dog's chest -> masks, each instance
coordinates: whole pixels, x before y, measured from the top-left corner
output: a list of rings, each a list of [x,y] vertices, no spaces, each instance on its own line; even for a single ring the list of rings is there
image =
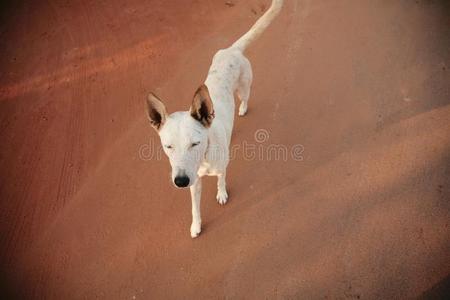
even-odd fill
[[[217,169],[217,168],[214,167],[214,165],[208,162],[204,161],[201,165],[198,171],[198,175],[199,177],[208,176],[217,176],[219,173]]]

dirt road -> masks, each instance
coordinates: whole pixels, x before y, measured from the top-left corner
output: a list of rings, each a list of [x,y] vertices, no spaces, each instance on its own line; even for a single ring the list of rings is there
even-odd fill
[[[231,1],[146,1],[142,0],[80,1],[26,1],[3,7],[1,15],[0,98],[0,271],[4,294],[23,299],[226,299],[393,299],[437,296],[448,292],[450,268],[450,84],[450,7],[447,1],[364,1],[356,0],[336,1],[288,0],[281,15],[247,53],[254,67],[254,81],[248,116],[236,120],[233,142],[235,154],[228,170],[229,202],[224,208],[215,202],[215,180],[209,177],[204,184],[202,206],[203,232],[197,240],[189,238],[190,204],[188,191],[174,189],[169,179],[170,165],[165,157],[157,158],[159,140],[146,121],[143,102],[151,89],[167,102],[169,111],[187,110],[193,93],[205,77],[212,56],[218,49],[230,46],[268,8],[269,0]]]

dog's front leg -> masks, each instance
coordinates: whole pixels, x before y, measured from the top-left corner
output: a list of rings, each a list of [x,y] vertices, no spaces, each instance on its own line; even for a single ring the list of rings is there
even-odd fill
[[[219,204],[223,205],[226,204],[226,203],[228,199],[228,195],[226,189],[226,179],[225,181],[226,175],[226,171],[223,171],[221,175],[220,173],[218,176],[217,187],[218,189],[216,198]]]
[[[195,238],[200,234],[201,230],[201,215],[200,210],[201,194],[202,184],[200,176],[196,181],[190,188],[192,204],[192,222],[190,230],[191,236],[193,238]]]

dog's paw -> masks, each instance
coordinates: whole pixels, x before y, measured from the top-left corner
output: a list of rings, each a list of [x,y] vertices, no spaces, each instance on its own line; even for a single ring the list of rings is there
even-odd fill
[[[192,238],[194,238],[198,237],[201,231],[201,223],[195,222],[194,221],[191,225],[190,232]]]
[[[218,191],[216,198],[218,202],[220,205],[224,205],[226,204],[228,199],[228,195],[226,191]]]
[[[238,115],[240,116],[244,116],[246,114],[247,110],[247,103],[242,102],[240,105]]]

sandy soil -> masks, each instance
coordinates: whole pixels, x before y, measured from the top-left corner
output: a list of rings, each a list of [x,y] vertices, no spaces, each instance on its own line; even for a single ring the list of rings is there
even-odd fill
[[[188,191],[174,189],[167,176],[170,170],[167,158],[149,157],[149,148],[159,146],[157,137],[148,124],[144,111],[144,96],[154,89],[168,104],[169,111],[188,109],[194,89],[204,80],[213,52],[230,45],[241,34],[267,9],[269,0],[232,1],[204,0],[175,1],[137,0],[81,1],[32,1],[2,7],[0,73],[0,265],[3,294],[24,299],[159,299],[241,298],[334,299],[392,299],[441,296],[448,291],[450,268],[450,133],[450,18],[450,9],[447,1],[359,1],[287,1],[285,9],[269,30],[248,52],[255,73],[249,115],[236,121],[233,142],[237,150],[228,172],[230,202],[223,208],[215,202],[215,179],[206,179],[203,193],[203,232],[196,241],[189,237],[190,203]],[[302,150],[285,160],[267,156],[250,158],[243,150],[245,143],[266,151],[271,144]],[[256,142],[255,133],[268,135]]]

